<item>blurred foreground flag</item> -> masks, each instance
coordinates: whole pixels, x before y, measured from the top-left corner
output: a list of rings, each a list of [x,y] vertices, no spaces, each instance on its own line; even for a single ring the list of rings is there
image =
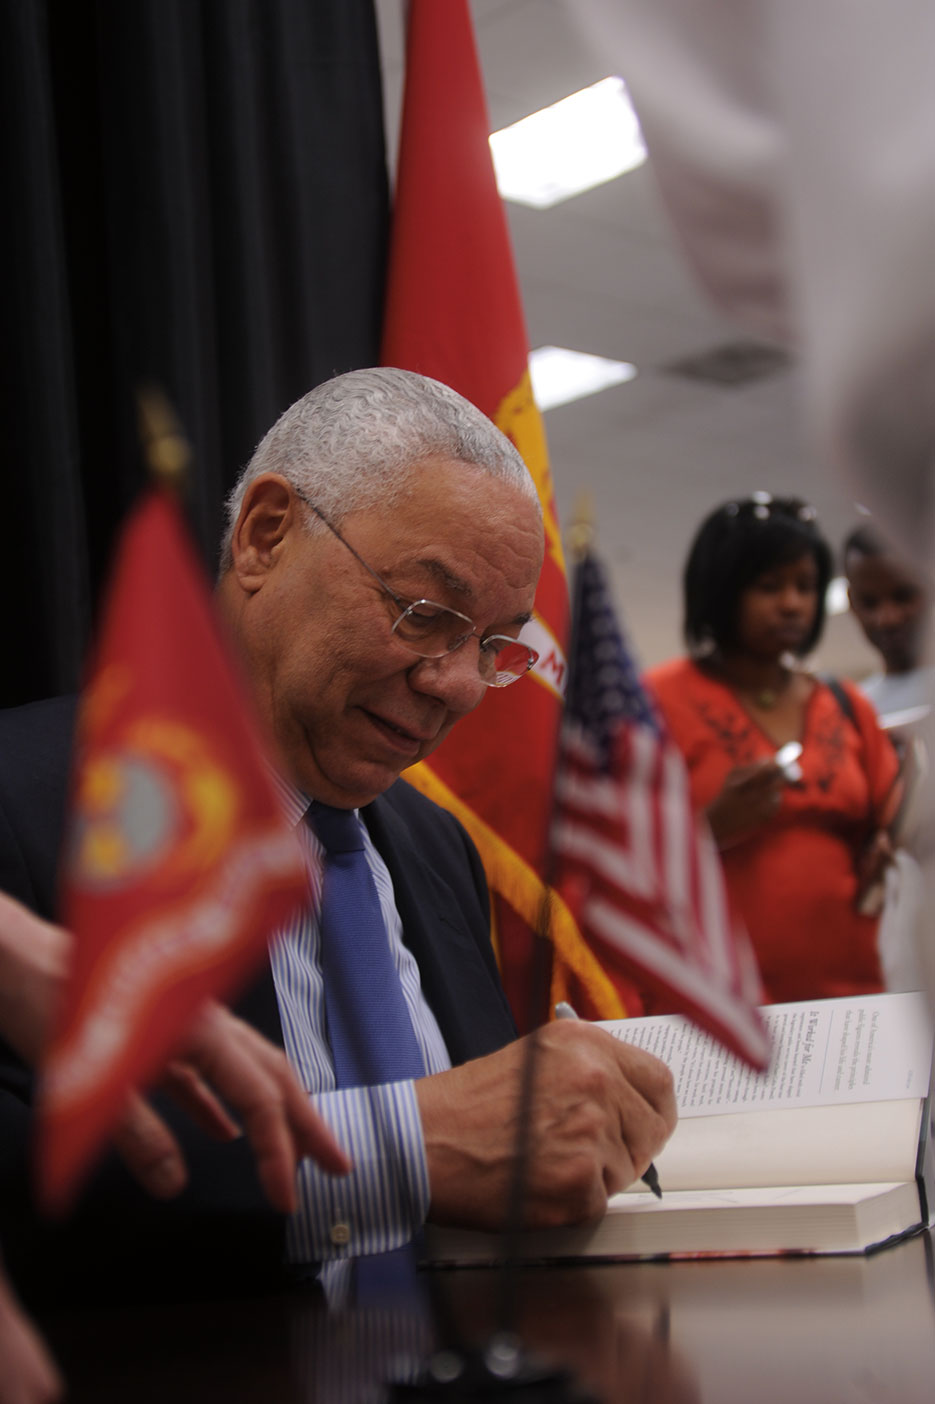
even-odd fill
[[[208,997],[228,995],[263,957],[266,937],[305,899],[307,880],[296,841],[280,810],[241,689],[221,645],[207,587],[173,498],[163,489],[152,489],[133,513],[122,535],[91,674],[80,707],[61,921],[74,935],[74,965],[41,1073],[37,1168],[40,1200],[50,1210],[64,1209],[118,1120],[131,1087],[150,1082],[174,1051]]]
[[[769,1063],[769,1039],[757,1006],[762,996],[757,968],[745,932],[731,928],[718,852],[706,825],[692,811],[685,765],[642,688],[616,619],[603,568],[588,550],[576,568],[568,687],[552,828],[556,887],[601,957],[640,985],[653,989],[751,1065],[762,1069]]]
[[[541,655],[534,671],[519,685],[489,692],[481,708],[460,721],[452,734],[428,760],[406,772],[405,779],[460,818],[480,851],[494,900],[495,937],[504,985],[520,1025],[526,1024],[533,942],[542,904],[547,827],[566,668],[567,583],[542,421],[533,397],[528,367],[528,341],[506,220],[489,147],[489,121],[467,0],[410,0],[407,35],[405,91],[393,217],[381,362],[434,377],[455,389],[482,410],[513,441],[535,480],[545,517],[546,553],[532,620],[522,636]],[[619,996],[560,902],[553,902],[554,997],[563,998],[572,977],[583,1015],[608,1018],[624,1013]]]

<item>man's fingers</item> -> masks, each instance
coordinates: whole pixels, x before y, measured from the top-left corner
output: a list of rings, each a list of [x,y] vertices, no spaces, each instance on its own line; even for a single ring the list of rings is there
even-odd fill
[[[638,1079],[629,1074],[618,1090],[617,1101],[620,1117],[620,1139],[626,1157],[622,1167],[623,1179],[617,1177],[609,1188],[610,1193],[616,1193],[644,1174],[656,1155],[662,1150],[675,1127],[677,1115],[668,1068],[657,1078],[654,1069],[647,1069],[646,1076]]]
[[[670,1068],[657,1057],[643,1049],[619,1039],[615,1039],[623,1073],[626,1079],[658,1113],[662,1123],[658,1133],[666,1140],[675,1128],[678,1118],[674,1083]]]
[[[181,1192],[187,1181],[187,1173],[181,1151],[175,1139],[162,1120],[142,1098],[134,1093],[113,1136],[115,1147],[130,1171],[146,1190],[156,1198],[171,1198]]]
[[[606,1072],[602,1084],[595,1092],[597,1103],[616,1110],[617,1123],[609,1128],[609,1148],[604,1168],[604,1183],[612,1193],[624,1188],[643,1173],[668,1140],[677,1122],[677,1108],[672,1077],[669,1068],[653,1055],[638,1047],[614,1038],[605,1031],[585,1025],[591,1038],[599,1039],[592,1052],[602,1060],[607,1055]]]
[[[415,1083],[429,1168],[432,1220],[485,1228],[502,1229],[509,1204],[515,1162],[521,1085],[531,1040],[535,1038],[537,1066],[526,1132],[530,1149],[524,1209],[529,1224],[546,1226],[579,1222],[602,1212],[608,1194],[625,1187],[642,1173],[667,1140],[677,1120],[670,1070],[651,1054],[623,1043],[586,1022],[561,1019],[495,1053]]]

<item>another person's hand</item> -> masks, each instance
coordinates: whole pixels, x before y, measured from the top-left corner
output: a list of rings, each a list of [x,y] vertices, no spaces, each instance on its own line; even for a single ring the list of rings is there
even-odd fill
[[[885,898],[885,876],[895,857],[895,849],[890,835],[886,829],[879,829],[874,833],[862,854],[857,865],[857,908],[863,915],[878,916],[883,906]]]
[[[35,1064],[45,1038],[52,1012],[68,971],[70,939],[64,930],[39,918],[4,893],[0,892],[0,1033],[27,1062]]]
[[[584,1221],[604,1212],[608,1196],[625,1188],[643,1173],[673,1131],[677,1117],[671,1074],[663,1062],[586,1022],[554,1021],[533,1035],[539,1042],[529,1136],[528,1176],[523,1195],[524,1220],[528,1226],[553,1226]],[[524,1038],[500,1051],[416,1083],[428,1161],[431,1199],[429,1217],[437,1222],[497,1230],[503,1230],[515,1162],[521,1079],[529,1040]]]
[[[163,1085],[206,1132],[222,1139],[238,1136],[241,1129],[218,1099],[219,1095],[241,1121],[256,1156],[261,1182],[274,1207],[288,1213],[294,1208],[294,1173],[297,1160],[307,1155],[333,1174],[347,1173],[351,1164],[301,1088],[282,1051],[220,1005],[210,1004],[199,1018],[178,1057],[165,1071]],[[0,1031],[29,1063],[37,1060],[67,971],[71,937],[59,927],[43,921],[0,892]],[[161,1198],[180,1193],[187,1179],[182,1152],[167,1126],[141,1096],[134,1095],[114,1135],[115,1145],[130,1169],[148,1191]]]
[[[787,781],[782,769],[771,759],[733,768],[728,774],[720,793],[707,808],[706,816],[718,847],[726,847],[763,825],[775,815],[781,803],[783,788]]]
[[[62,1396],[63,1381],[35,1328],[22,1311],[3,1273],[0,1268],[0,1404],[50,1404]]]
[[[213,1003],[206,1008],[185,1044],[182,1057],[168,1064],[160,1084],[203,1130],[219,1139],[233,1139],[244,1131],[252,1146],[262,1186],[274,1207],[288,1214],[295,1209],[295,1170],[297,1162],[308,1155],[327,1172],[342,1176],[352,1165],[301,1087],[282,1051],[224,1007]],[[143,1098],[134,1096],[113,1136],[116,1149],[141,1184],[157,1197],[171,1197],[185,1187],[186,1171],[181,1151],[167,1127]],[[240,1120],[235,1122],[215,1094],[219,1094]]]

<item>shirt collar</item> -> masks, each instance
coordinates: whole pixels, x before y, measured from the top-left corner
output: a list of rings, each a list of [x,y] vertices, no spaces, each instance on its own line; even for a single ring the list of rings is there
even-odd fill
[[[313,799],[270,766],[269,771],[270,777],[286,818],[290,825],[295,828],[302,822]],[[359,818],[359,812],[356,808],[353,813]]]

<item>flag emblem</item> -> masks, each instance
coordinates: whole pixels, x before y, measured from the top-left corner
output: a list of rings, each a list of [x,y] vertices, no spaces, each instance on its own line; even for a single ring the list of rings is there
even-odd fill
[[[234,776],[219,757],[212,753],[207,737],[157,714],[139,718],[104,749],[90,733],[81,745],[88,758],[78,777],[73,800],[71,847],[68,857],[68,880],[73,886],[100,892],[113,890],[146,877],[165,888],[185,873],[193,877],[205,869],[223,852],[236,828],[242,798]]]

